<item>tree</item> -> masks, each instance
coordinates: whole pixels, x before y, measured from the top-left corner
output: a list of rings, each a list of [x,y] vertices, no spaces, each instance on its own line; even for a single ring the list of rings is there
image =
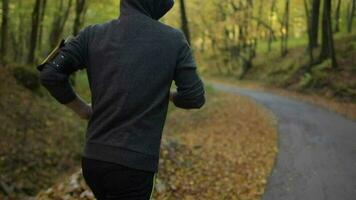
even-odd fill
[[[68,0],[66,6],[63,4],[65,3],[64,0],[60,0],[59,3],[58,9],[57,9],[54,17],[52,23],[52,29],[50,35],[50,47],[51,49],[55,47],[58,43],[60,40],[63,33],[64,28],[67,20],[69,16],[71,5],[72,7],[72,0]]]
[[[272,0],[270,9],[269,26],[271,27],[271,31],[269,32],[268,45],[268,51],[271,52],[272,48],[272,43],[275,38],[274,32],[272,26],[273,28],[273,16],[275,11],[276,5],[276,1],[278,0]]]
[[[348,7],[349,7],[348,12],[347,25],[347,29],[348,33],[351,33],[352,31],[353,19],[355,15],[355,11],[356,7],[355,9],[356,0],[349,0],[351,1]]]
[[[40,20],[38,41],[39,50],[41,50],[42,46],[43,38],[43,26],[45,14],[47,2],[47,0],[42,0],[42,2],[40,12]]]
[[[290,8],[290,0],[285,0],[285,9],[284,14],[281,25],[281,56],[286,56],[288,52],[288,48],[289,30],[289,26]]]
[[[180,0],[180,9],[181,23],[181,27],[186,36],[187,39],[189,43],[191,43],[191,39],[190,35],[189,24],[186,10],[185,1],[186,0]]]
[[[334,32],[336,33],[340,31],[340,16],[341,2],[343,1],[339,0],[337,2],[337,6],[335,12],[335,25]]]
[[[73,26],[73,35],[77,35],[78,34],[81,27],[84,21],[85,12],[86,8],[86,0],[76,0],[75,11],[75,18]]]
[[[0,61],[4,63],[6,63],[5,58],[6,60],[6,53],[8,46],[8,33],[9,15],[9,0],[2,0],[2,7],[3,11],[2,14],[1,33],[1,42],[0,57]]]
[[[312,40],[311,27],[312,29],[311,24],[310,12],[309,9],[308,2],[307,0],[303,0],[304,4],[306,19],[307,28],[308,38],[308,46],[307,50],[309,54],[309,60],[310,58],[309,64],[310,65],[306,66],[306,70],[309,71],[313,65],[314,61],[313,48],[311,41]]]
[[[315,48],[318,47],[318,43],[319,27],[320,6],[320,0],[312,0],[312,9],[310,17],[310,37],[309,41],[310,45],[311,48]]]
[[[332,62],[332,66],[335,70],[338,66],[335,53],[334,43],[332,27],[331,18],[331,0],[325,0],[324,3],[323,13],[322,26],[322,31],[323,29],[322,36],[322,44],[321,51],[319,59],[322,61],[328,58],[330,58]]]
[[[37,44],[38,35],[39,31],[40,15],[40,10],[42,2],[42,0],[36,0],[34,6],[32,13],[32,21],[31,32],[29,40],[30,40],[30,45],[28,57],[27,62],[29,63],[33,63],[35,60],[35,55]]]

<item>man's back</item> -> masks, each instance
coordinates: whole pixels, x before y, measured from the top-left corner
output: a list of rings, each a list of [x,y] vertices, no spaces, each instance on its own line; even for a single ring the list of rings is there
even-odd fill
[[[166,116],[169,99],[169,93],[176,67],[180,51],[186,45],[184,37],[181,33],[146,16],[139,14],[135,15],[122,16],[118,19],[102,25],[93,26],[89,28],[88,63],[87,68],[92,94],[93,116],[89,122],[87,139],[88,143],[87,148],[92,159],[94,150],[90,151],[91,143],[106,144],[144,154],[151,160],[158,160],[161,135]],[[146,162],[140,164],[144,169],[155,170],[157,166]],[[104,155],[93,155],[98,159]],[[124,152],[127,156],[130,152]],[[137,168],[140,166],[129,166]],[[194,66],[194,63],[188,64]]]
[[[75,38],[66,44],[54,61],[48,63],[41,73],[41,79],[43,84],[60,103],[67,104],[76,99],[76,95],[68,83],[68,75],[75,71],[86,68],[88,75],[92,97],[92,107],[93,111],[89,121],[84,153],[84,157],[120,164],[130,168],[154,172],[158,170],[159,149],[170,97],[176,106],[184,109],[200,108],[205,101],[203,84],[198,75],[190,47],[182,32],[176,30],[159,22],[158,19],[168,12],[173,5],[173,0],[121,0],[121,14],[119,18],[104,24],[90,26],[86,28]],[[170,96],[170,89],[173,79],[177,86],[178,92]]]

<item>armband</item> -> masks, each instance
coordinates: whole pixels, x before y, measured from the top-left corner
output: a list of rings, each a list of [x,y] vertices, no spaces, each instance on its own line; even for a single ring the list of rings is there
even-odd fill
[[[65,41],[63,38],[60,42],[50,54],[43,60],[41,64],[37,66],[37,70],[40,71],[42,71],[45,65],[54,60],[60,52],[60,51],[65,45]]]

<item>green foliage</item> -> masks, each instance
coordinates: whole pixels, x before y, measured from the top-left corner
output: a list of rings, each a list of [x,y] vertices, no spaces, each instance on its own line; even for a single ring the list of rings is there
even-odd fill
[[[314,66],[310,73],[306,73],[301,79],[299,83],[299,86],[304,89],[320,89],[326,86],[328,82],[328,77],[330,72],[331,66],[331,60],[329,59],[325,61],[318,65]]]
[[[21,66],[17,66],[12,68],[12,73],[15,78],[19,84],[30,90],[34,92],[39,93],[40,89],[40,85],[38,72],[32,69],[30,69],[27,67]]]
[[[282,59],[277,52],[273,52],[266,54],[258,55],[254,61],[254,66],[247,75],[246,79],[253,80],[257,80],[272,85],[300,91],[307,92],[333,98],[333,97],[343,101],[354,102],[356,98],[355,94],[356,86],[356,61],[354,58],[356,55],[356,50],[355,46],[356,38],[355,34],[342,37],[339,35],[335,41],[338,60],[340,65],[339,69],[333,69],[330,59],[313,66],[308,71],[309,61],[309,57],[303,46],[293,48],[289,50],[289,54]],[[314,52],[316,60],[319,50],[317,48]]]
[[[345,99],[352,99],[350,100],[354,103],[356,103],[356,89],[354,88],[350,88],[349,85],[348,85],[344,83],[333,83],[331,86],[333,90],[333,95],[337,96],[338,98]]]

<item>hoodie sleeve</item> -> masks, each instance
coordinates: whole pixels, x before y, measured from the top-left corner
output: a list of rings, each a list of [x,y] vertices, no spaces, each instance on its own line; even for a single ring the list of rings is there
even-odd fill
[[[185,109],[197,109],[202,107],[205,103],[205,94],[204,85],[198,74],[196,64],[193,57],[191,49],[183,33],[181,33],[180,40],[181,47],[180,47],[177,64],[174,77],[175,84],[177,87],[177,93],[173,100],[174,104],[178,107]]]
[[[69,78],[71,74],[78,70],[84,69],[87,64],[87,43],[88,45],[87,30],[85,29],[80,32],[78,36],[66,43],[65,45],[54,59],[46,64],[43,68],[40,73],[40,79],[41,83],[50,93],[56,100],[62,104],[66,104],[72,102],[77,97],[70,83]]]

